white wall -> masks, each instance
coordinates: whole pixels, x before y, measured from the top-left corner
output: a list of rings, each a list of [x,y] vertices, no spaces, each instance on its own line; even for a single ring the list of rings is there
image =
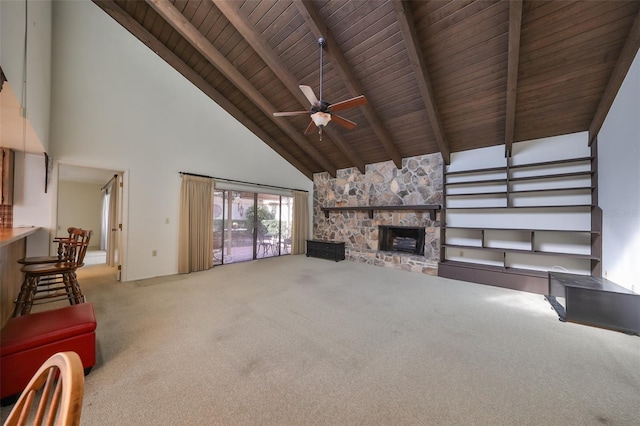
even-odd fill
[[[640,54],[637,55],[621,87],[598,136],[599,170],[598,178],[599,192],[599,204],[603,211],[603,273],[607,278],[636,292],[640,292],[640,216]]]
[[[28,1],[20,0],[0,1],[0,64],[12,88],[19,103],[27,106],[27,119],[35,131],[45,152],[49,150],[50,103],[51,89],[51,25],[52,5],[50,0]],[[23,101],[22,92],[24,77],[25,12],[28,15],[27,28],[27,47],[26,102]],[[25,4],[29,5],[26,12]]]
[[[43,151],[48,151],[49,141],[50,109],[51,27],[52,6],[50,0],[28,1],[26,99],[22,95],[24,76],[25,7],[27,3],[23,0],[0,1],[0,64],[8,80],[8,86],[2,90],[2,123],[0,135],[0,145],[17,150],[15,157],[14,201],[13,212],[14,226],[38,226],[43,228],[28,238],[27,245],[27,256],[33,256],[48,254],[51,220],[51,186],[45,194],[45,167]],[[23,120],[18,105],[26,105],[27,133],[23,133]]]
[[[124,280],[130,280],[177,273],[177,227],[179,211],[180,171],[184,171],[266,184],[312,190],[312,182],[283,159],[174,70],[94,4],[90,2],[56,1],[53,7],[53,80],[51,141],[53,154],[59,163],[127,171],[128,178],[128,230]],[[151,257],[152,250],[157,250],[157,257]]]
[[[57,235],[65,235],[67,228],[71,226],[93,231],[91,236],[90,247],[99,247],[101,235],[101,225],[103,192],[101,190],[102,185],[98,184],[66,181],[61,181],[58,186],[57,231]]]
[[[45,163],[43,155],[31,154],[18,151],[15,155],[13,221],[14,227],[27,226],[35,226],[43,228],[27,238],[27,256],[41,256],[49,253],[49,241],[51,237],[50,229],[52,220],[51,209],[53,197],[53,188],[49,185],[45,194]]]

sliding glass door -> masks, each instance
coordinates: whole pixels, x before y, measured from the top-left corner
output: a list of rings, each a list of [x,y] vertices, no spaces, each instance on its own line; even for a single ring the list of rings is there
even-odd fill
[[[256,226],[257,237],[256,244],[256,254],[257,258],[264,258],[279,255],[280,227],[280,223],[278,215],[280,196],[268,194],[257,194],[257,206],[256,211],[257,215]]]
[[[289,254],[291,245],[291,234],[290,236],[293,198],[279,195],[223,190],[216,190],[214,196],[214,264],[219,265]]]

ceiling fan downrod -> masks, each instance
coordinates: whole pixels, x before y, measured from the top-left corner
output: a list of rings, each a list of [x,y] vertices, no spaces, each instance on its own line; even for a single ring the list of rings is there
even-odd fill
[[[319,81],[320,79],[319,86],[319,106],[322,110],[323,106],[323,51],[326,46],[326,39],[322,37],[318,38],[318,43],[320,47],[320,66]],[[322,126],[318,126],[319,140],[322,141]]]
[[[323,51],[325,46],[326,48],[326,40],[322,37],[318,38],[318,43],[320,47],[320,74],[319,97],[319,101],[320,105],[322,105],[323,99]]]

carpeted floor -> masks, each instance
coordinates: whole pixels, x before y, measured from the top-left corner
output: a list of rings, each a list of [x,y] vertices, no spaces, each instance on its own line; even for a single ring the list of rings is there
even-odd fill
[[[543,296],[348,262],[334,262],[300,256],[285,257],[228,265],[204,272],[125,283],[114,282],[112,270],[104,266],[84,267],[79,278],[87,297],[95,306],[98,323],[98,364],[86,378],[82,425],[194,425],[198,424],[325,425],[640,425],[640,337],[559,321]]]

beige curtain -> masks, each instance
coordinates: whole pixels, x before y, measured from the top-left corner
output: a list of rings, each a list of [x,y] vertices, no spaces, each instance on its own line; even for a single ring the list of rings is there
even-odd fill
[[[213,268],[213,204],[214,180],[210,178],[186,175],[182,175],[181,198],[178,252],[178,273],[186,273]]]
[[[308,192],[300,191],[293,191],[293,208],[292,231],[291,235],[292,241],[292,254],[304,254],[306,247],[306,240],[308,239],[309,227]]]

